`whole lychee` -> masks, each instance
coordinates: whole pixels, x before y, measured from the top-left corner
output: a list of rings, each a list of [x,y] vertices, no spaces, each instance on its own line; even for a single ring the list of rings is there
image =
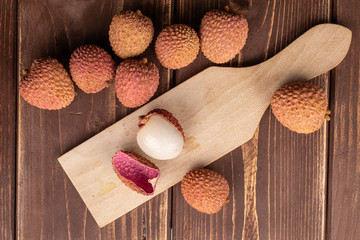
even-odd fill
[[[114,79],[115,71],[115,64],[111,56],[103,49],[95,45],[89,44],[90,45],[85,45],[78,48],[72,53],[69,64],[70,70],[71,75],[73,80],[77,85],[82,90],[87,93],[96,93],[109,86],[111,81]]]
[[[121,11],[114,16],[111,23],[109,31],[109,40],[113,50],[119,57],[123,58],[127,58],[137,56],[144,52],[151,42],[153,38],[154,34],[154,27],[152,22],[149,18],[145,16],[138,10],[135,12],[127,10],[125,11]]]
[[[219,64],[227,62],[235,57],[245,45],[248,34],[248,24],[246,19],[242,16],[236,13],[215,9],[206,13],[202,19],[200,27],[200,36],[201,50],[205,56],[211,61]]]
[[[155,50],[157,57],[159,61],[164,67],[172,69],[179,69],[188,65],[193,62],[196,58],[198,54],[200,46],[199,39],[195,30],[190,27],[186,25],[180,24],[176,24],[167,27],[163,29],[157,38],[155,45]]]
[[[306,134],[314,132],[320,128],[324,122],[325,119],[329,119],[327,108],[328,104],[328,100],[325,91],[319,87],[309,82],[294,82],[287,84],[275,92],[271,100],[271,105],[273,113],[280,123],[291,130],[300,133],[306,133]]]
[[[159,72],[155,64],[149,61],[145,58],[140,60],[136,59],[127,59],[122,62],[118,67],[116,71],[115,82],[116,91],[118,99],[123,105],[127,107],[132,108],[138,107],[144,104],[153,96],[156,91],[159,84]]]
[[[28,103],[41,109],[56,110],[66,107],[72,102],[75,96],[74,86],[67,71],[66,71],[61,63],[57,60],[50,57],[45,57],[34,60],[28,73],[23,78],[19,85],[19,90],[20,94]]]
[[[156,183],[160,175],[160,172],[157,166],[149,160],[134,153],[125,151],[118,151],[112,160],[113,169],[122,182],[128,187],[137,192],[144,195],[152,195],[155,190]]]
[[[183,196],[185,200],[189,205],[197,210],[202,213],[211,214],[219,212],[222,208],[228,201],[229,190],[229,186],[227,180],[220,174],[212,170],[208,169],[196,169],[188,172],[183,178],[181,182],[181,191]]]

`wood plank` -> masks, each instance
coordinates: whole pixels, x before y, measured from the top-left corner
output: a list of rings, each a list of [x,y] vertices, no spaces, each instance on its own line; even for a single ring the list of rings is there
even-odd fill
[[[360,233],[360,129],[360,71],[359,73],[360,59],[359,55],[360,49],[360,31],[359,26],[360,22],[360,18],[358,14],[360,7],[360,2],[355,0],[343,0],[341,1],[333,1],[334,5],[333,16],[336,22],[349,28],[353,31],[353,35],[352,44],[348,55],[340,66],[333,71],[331,82],[331,112],[330,133],[329,185],[329,191],[327,221],[327,238],[332,240],[339,239],[359,239]]]
[[[170,239],[171,229],[170,231],[171,211],[171,190],[162,193],[139,207],[128,214],[133,221],[143,225],[142,234],[138,238],[150,240],[165,239]],[[155,45],[155,39],[163,27],[171,24],[173,11],[173,0],[154,0],[150,1],[125,1],[124,9],[140,9],[142,13],[150,18],[153,22],[155,28],[154,39],[148,48],[142,56],[155,63],[159,70],[160,76],[160,83],[157,91],[152,99],[164,93],[171,87],[172,77],[172,71],[164,68],[159,64],[154,53]],[[116,120],[119,120],[134,110],[135,109],[127,109],[123,107],[116,107]],[[125,218],[123,217],[119,219],[123,225],[123,229],[127,227],[128,222],[121,220]],[[117,99],[116,101],[117,106],[121,105]],[[141,216],[134,214],[141,213]],[[122,235],[124,239],[126,236]],[[134,238],[136,236],[130,235]],[[129,239],[129,233],[127,236]]]
[[[173,213],[174,239],[246,239],[293,239],[323,239],[325,226],[326,176],[326,125],[317,133],[306,136],[291,133],[277,122],[268,110],[260,123],[259,144],[249,143],[214,163],[208,167],[223,174],[229,180],[231,192],[229,197],[230,201],[219,214],[209,216],[198,213],[185,203],[181,194],[179,185],[174,187],[173,202]],[[330,6],[328,1],[307,1],[305,5],[301,0],[287,1],[258,1],[251,1],[252,6],[247,16],[250,30],[247,43],[238,58],[232,61],[230,65],[247,66],[259,63],[275,54],[307,29],[321,22],[328,22],[330,18]],[[247,230],[248,225],[244,227],[244,167],[243,162],[248,162],[246,158],[257,154],[258,149],[256,184],[256,208],[258,216],[258,222],[259,236],[256,227],[252,226],[253,236]],[[189,24],[198,30],[201,18],[205,12],[214,8],[222,8],[227,2],[213,1],[202,4],[184,0],[177,3],[177,21]],[[211,64],[201,55],[194,65],[176,72],[176,82],[180,83],[190,75],[196,73]],[[317,79],[323,87],[327,89],[328,73]],[[298,225],[298,218],[303,225]],[[227,169],[228,164],[231,168]]]
[[[154,53],[155,45],[155,38],[165,26],[170,25],[172,21],[173,9],[173,0],[156,0],[150,6],[149,2],[139,1],[131,1],[126,2],[126,9],[141,9],[144,14],[152,19],[155,28],[154,39],[144,55],[151,61],[155,62],[160,72],[160,83],[158,89],[153,98],[157,97],[167,91],[171,87],[172,77],[172,71],[162,67],[158,62]],[[142,205],[142,208],[144,212],[142,220],[144,224],[143,239],[149,240],[170,239],[171,229],[171,190],[169,190],[164,192]],[[120,117],[117,113],[117,119],[121,119],[124,115]]]
[[[173,239],[186,239],[190,240],[194,239],[234,239],[234,237],[241,237],[244,217],[242,209],[244,208],[244,182],[242,177],[239,173],[244,171],[244,168],[241,150],[239,148],[226,155],[207,167],[220,173],[228,180],[230,187],[230,193],[228,198],[230,201],[219,214],[209,215],[203,214],[190,207],[185,201],[181,193],[180,184],[173,186],[173,217],[172,221],[173,231]],[[228,1],[211,1],[201,2],[185,0],[178,0],[175,9],[176,9],[174,23],[182,23],[190,26],[198,32],[202,17],[208,11],[228,5]],[[196,60],[190,65],[175,72],[175,83],[179,84],[186,80],[191,76],[210,66],[215,66],[200,52]],[[222,66],[239,66],[241,61],[241,56],[238,56],[229,63]]]
[[[288,130],[279,123],[269,109],[260,123],[258,165],[258,178],[257,201],[259,221],[260,239],[325,239],[326,194],[327,160],[327,124],[325,123],[319,131],[309,135],[297,134]],[[278,1],[269,3],[268,20],[272,26],[268,32],[268,48],[265,55],[269,57],[284,47],[300,34],[318,23],[329,22],[331,18],[330,5],[329,1]],[[328,91],[329,74],[325,74],[312,81]]]
[[[40,110],[27,104],[23,99],[19,98],[18,177],[17,235],[21,239],[125,239],[131,237],[135,239],[141,239],[145,236],[149,239],[164,238],[169,235],[168,194],[164,194],[153,201],[135,210],[117,221],[102,229],[98,227],[85,205],[57,161],[58,157],[80,143],[99,132],[127,114],[128,110],[121,106],[116,98],[113,84],[108,88],[96,94],[87,95],[76,87],[77,95],[73,103],[68,107],[59,111],[48,111]],[[78,46],[88,43],[95,43],[111,52],[110,46],[108,42],[108,27],[112,17],[117,10],[138,8],[152,19],[157,29],[170,19],[171,1],[119,1],[71,1],[67,2],[54,0],[45,2],[20,0],[19,5],[19,77],[22,71],[30,66],[32,60],[39,57],[49,55],[58,59],[67,67],[71,52]],[[157,95],[167,89],[171,80],[167,77],[163,77]],[[153,43],[143,56],[153,55]],[[166,70],[161,70],[161,75],[169,75]],[[113,55],[118,63],[119,58]]]
[[[258,215],[256,205],[256,201],[257,171],[258,140],[259,128],[258,128],[253,138],[247,143],[242,146],[244,170],[244,225],[242,233],[242,239],[259,239],[259,232]]]
[[[0,239],[14,239],[15,219],[15,193],[16,159],[16,94],[17,90],[16,73],[16,48],[17,44],[16,23],[16,1],[11,0],[9,1],[0,0],[0,184]]]

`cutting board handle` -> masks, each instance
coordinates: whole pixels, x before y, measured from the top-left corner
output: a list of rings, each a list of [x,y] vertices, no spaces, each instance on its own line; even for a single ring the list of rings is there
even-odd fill
[[[258,67],[260,71],[259,72],[267,73],[264,79],[264,84],[265,84],[274,91],[285,83],[292,81],[303,81],[311,79],[324,73],[329,71],[335,67],[343,60],[349,49],[352,36],[352,32],[348,29],[340,25],[327,23],[318,25],[310,29],[298,38],[283,50],[270,59],[254,67]],[[277,79],[277,84],[274,84],[274,79]]]

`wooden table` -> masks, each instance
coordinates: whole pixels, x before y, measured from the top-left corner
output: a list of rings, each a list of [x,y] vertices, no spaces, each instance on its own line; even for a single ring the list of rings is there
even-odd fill
[[[33,59],[49,55],[58,59],[67,66],[71,52],[77,47],[85,43],[95,43],[110,51],[107,34],[110,21],[117,10],[125,9],[140,10],[152,19],[156,28],[155,37],[164,26],[175,23],[187,24],[198,30],[202,16],[209,10],[226,6],[228,1],[155,0],[139,1],[82,1],[78,0],[64,1],[0,0],[0,204],[0,239],[172,239],[282,239],[360,239],[360,108],[360,70],[360,2],[356,0],[262,0],[238,1],[245,6],[247,1],[251,7],[247,15],[250,31],[246,46],[236,58],[226,65],[236,67],[257,64],[271,57],[312,26],[326,22],[340,23],[353,31],[353,41],[347,57],[337,68],[313,80],[327,90],[330,101],[331,121],[314,134],[302,135],[291,132],[279,123],[268,108],[253,139],[208,167],[225,175],[230,185],[230,202],[216,215],[204,215],[189,207],[182,197],[179,184],[168,190],[100,230],[80,197],[57,161],[58,157],[128,114],[134,110],[125,108],[117,101],[113,86],[97,94],[87,95],[77,88],[75,101],[67,108],[59,111],[44,111],[31,106],[17,95],[17,85],[24,69],[28,69]],[[201,53],[193,64],[180,70],[172,71],[161,67],[154,56],[154,41],[143,55],[157,63],[161,73],[160,85],[156,97],[212,64]]]

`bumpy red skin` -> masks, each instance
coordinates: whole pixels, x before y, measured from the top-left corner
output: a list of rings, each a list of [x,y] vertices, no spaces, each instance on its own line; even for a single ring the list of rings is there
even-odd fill
[[[154,34],[154,27],[151,19],[145,16],[138,10],[135,12],[129,10],[125,10],[117,13],[113,18],[111,24],[109,28],[109,40],[113,50],[118,56],[124,59],[137,56],[144,52],[152,41]]]
[[[144,59],[140,60],[136,59],[126,59],[119,65],[116,71],[115,84],[117,96],[120,102],[125,106],[131,108],[139,107],[149,101],[156,91],[159,84],[159,72],[155,64]]]
[[[200,40],[201,50],[205,56],[211,61],[215,63],[221,64],[229,61],[235,57],[245,45],[249,30],[247,20],[242,16],[236,13],[215,9],[206,13],[202,19],[200,27]]]
[[[213,214],[219,212],[222,208],[228,201],[227,199],[230,191],[228,183],[226,179],[220,174],[216,172],[209,169],[196,169],[192,170],[185,175],[181,182],[181,191],[184,198],[189,205],[199,211],[208,214]]]
[[[278,121],[291,130],[297,132],[297,133],[308,134],[315,132],[323,125],[327,109],[328,103],[326,92],[318,86],[313,84],[310,82],[293,82],[287,84],[276,91],[271,100],[271,104],[272,110]]]
[[[115,172],[121,181],[128,187],[134,191],[140,194],[145,195],[151,195],[155,192],[149,193],[145,192],[143,189],[130,180],[129,180],[121,175],[117,170],[113,162],[113,168]],[[155,169],[159,171],[159,168],[153,163],[149,160],[138,155],[134,153],[126,151],[120,151],[126,154],[140,163],[149,167]],[[152,190],[155,190],[155,186],[154,184],[154,189]],[[159,175],[157,179],[159,178],[160,174]]]
[[[171,113],[166,110],[162,109],[153,109],[155,110],[151,110],[147,115],[139,116],[139,120],[138,127],[140,128],[144,125],[146,124],[150,117],[154,115],[158,115],[169,121],[169,122],[173,124],[182,135],[185,142],[185,137],[184,132],[181,126],[178,121]]]
[[[96,93],[109,86],[115,75],[115,65],[114,61],[110,55],[103,49],[95,45],[89,44],[90,45],[85,45],[78,48],[72,53],[70,60],[69,66],[71,75],[73,80],[77,85],[82,90],[87,93]]]
[[[195,30],[188,26],[183,24],[175,24],[164,28],[158,36],[155,45],[155,49],[156,55],[158,59],[162,66],[171,69],[179,69],[185,67],[191,63],[195,60],[199,52],[200,46],[199,38]]]
[[[68,73],[59,61],[50,57],[43,57],[33,61],[29,73],[25,75],[19,85],[19,90],[20,94],[28,103],[41,109],[54,110],[58,110],[67,106],[72,102],[75,96],[74,85]]]

